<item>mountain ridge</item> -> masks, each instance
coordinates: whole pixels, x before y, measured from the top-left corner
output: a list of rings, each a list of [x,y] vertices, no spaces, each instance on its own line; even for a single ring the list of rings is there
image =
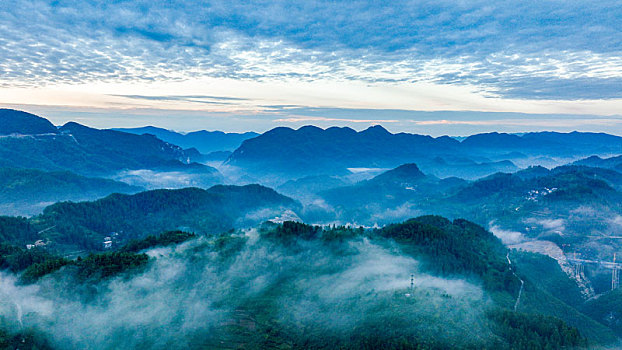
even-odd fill
[[[204,233],[219,233],[231,229],[238,220],[257,221],[254,217],[245,218],[247,214],[262,209],[274,208],[277,213],[283,208],[298,210],[300,204],[290,198],[280,194],[272,189],[259,185],[234,186],[228,185],[217,185],[207,189],[193,187],[178,189],[161,189],[145,191],[134,194],[113,194],[94,201],[76,202],[61,202],[46,207],[41,215],[34,218],[37,222],[43,223],[47,227],[55,227],[49,233],[52,240],[62,245],[72,245],[85,249],[102,250],[101,243],[105,236],[109,236],[111,232],[118,232],[123,234],[124,239],[134,239],[168,230],[176,230],[183,226],[191,232]],[[270,210],[256,214],[257,217],[274,215]]]
[[[55,126],[46,119],[27,112],[10,109],[0,109],[0,135],[22,134],[25,135],[50,134],[56,134],[59,132]]]
[[[622,137],[601,133],[570,133],[548,132],[526,133],[521,135],[502,133],[485,133],[472,135],[460,141],[447,136],[433,137],[426,135],[403,133],[391,133],[381,126],[377,125],[358,132],[350,128],[331,127],[326,129],[313,126],[305,126],[295,129],[284,127],[276,127],[252,139],[246,140],[230,155],[225,164],[248,169],[258,174],[277,174],[297,177],[313,175],[346,175],[349,168],[393,168],[405,163],[416,163],[425,172],[441,177],[457,176],[473,179],[500,171],[507,172],[519,170],[514,161],[524,162],[528,158],[544,159],[587,156],[597,154],[611,154],[622,153]]]

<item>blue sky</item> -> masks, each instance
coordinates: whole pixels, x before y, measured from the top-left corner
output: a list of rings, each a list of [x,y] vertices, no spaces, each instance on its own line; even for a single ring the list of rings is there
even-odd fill
[[[347,125],[359,129],[379,123],[393,131],[409,131],[433,134],[465,134],[484,131],[582,130],[622,133],[622,6],[618,1],[330,1],[71,1],[4,1],[0,5],[0,105],[37,112],[58,123],[73,119],[98,127],[133,126],[152,124],[180,130],[208,129],[263,131],[279,125]]]

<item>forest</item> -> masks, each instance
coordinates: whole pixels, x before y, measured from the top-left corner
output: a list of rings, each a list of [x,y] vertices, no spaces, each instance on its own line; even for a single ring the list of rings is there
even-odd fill
[[[265,223],[254,229],[205,236],[179,231],[171,231],[131,241],[114,251],[70,259],[52,255],[38,248],[27,250],[8,245],[2,246],[2,265],[16,275],[14,289],[37,287],[37,292],[23,290],[34,300],[65,306],[67,314],[52,316],[34,308],[22,319],[23,327],[5,321],[1,342],[9,345],[22,338],[30,349],[80,347],[93,340],[82,334],[57,335],[54,330],[70,321],[80,329],[93,326],[107,312],[122,318],[111,322],[110,333],[96,348],[134,347],[211,348],[413,349],[476,348],[502,349],[581,348],[613,341],[612,332],[590,337],[603,329],[591,323],[568,324],[562,312],[557,314],[531,308],[532,299],[550,298],[567,305],[534,284],[517,311],[513,308],[520,286],[506,259],[507,250],[495,236],[481,227],[465,220],[450,220],[435,216],[423,216],[380,229],[339,226],[313,226],[297,222]],[[180,322],[186,324],[179,334],[169,334],[159,342],[153,343],[153,333],[161,327],[149,321],[149,317],[163,317],[158,305],[169,304],[162,326],[173,327]],[[116,314],[118,306],[145,313],[145,320],[130,320],[127,314]],[[130,340],[121,336],[136,321],[143,326],[143,333]],[[521,279],[537,278],[521,270],[521,264],[514,267]],[[4,301],[2,308],[14,309],[21,300]],[[202,315],[189,323],[195,307]],[[93,319],[84,321],[78,312],[87,312]],[[167,271],[174,266],[179,272]]]

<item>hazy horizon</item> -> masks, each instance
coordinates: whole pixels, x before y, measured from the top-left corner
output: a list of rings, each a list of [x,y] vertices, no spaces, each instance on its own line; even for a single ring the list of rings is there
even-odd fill
[[[503,113],[463,111],[439,111],[435,112],[415,111],[367,110],[368,113],[376,113],[383,115],[412,113],[421,116],[422,120],[399,123],[395,120],[389,120],[385,122],[363,122],[345,123],[336,118],[326,118],[320,122],[309,120],[302,120],[296,123],[275,123],[269,126],[253,128],[240,127],[225,120],[188,125],[171,122],[165,118],[149,116],[140,116],[140,118],[123,118],[124,114],[97,117],[88,112],[76,112],[66,113],[53,111],[48,114],[39,108],[19,108],[19,106],[9,106],[8,108],[25,111],[50,120],[53,124],[59,127],[68,122],[77,122],[86,126],[101,129],[132,128],[155,127],[183,134],[199,131],[219,131],[227,133],[241,133],[252,132],[261,134],[274,128],[283,127],[298,129],[305,126],[313,126],[325,129],[332,127],[347,127],[359,132],[378,124],[393,134],[400,133],[407,133],[434,136],[466,137],[477,134],[497,132],[499,133],[520,134],[532,132],[558,132],[562,133],[577,132],[588,132],[605,133],[622,137],[622,128],[613,130],[606,126],[606,119],[591,119],[592,123],[586,123],[580,116],[564,115],[554,115],[555,119],[544,122],[554,126],[542,126],[538,119],[543,114]],[[467,119],[479,114],[498,119],[476,122]],[[527,120],[531,120],[535,124],[527,127],[522,124]],[[621,116],[610,116],[610,120],[622,120]],[[454,133],[455,126],[465,129],[462,133],[458,130]],[[576,122],[564,126],[568,120]],[[495,124],[501,120],[507,124]],[[194,115],[193,120],[201,117]],[[412,124],[409,128],[407,123]]]
[[[484,132],[571,131],[592,131],[622,134],[622,37],[619,25],[622,8],[612,1],[578,3],[529,1],[520,3],[454,2],[384,4],[362,1],[345,4],[322,1],[300,3],[216,1],[206,5],[183,2],[132,2],[97,4],[80,2],[10,1],[0,3],[0,42],[5,49],[0,54],[0,107],[17,108],[45,116],[57,124],[70,120],[100,128],[152,125],[183,131],[209,129],[236,132],[251,130],[261,132],[280,126],[348,126],[358,130],[377,123],[392,131],[436,135],[467,135]]]

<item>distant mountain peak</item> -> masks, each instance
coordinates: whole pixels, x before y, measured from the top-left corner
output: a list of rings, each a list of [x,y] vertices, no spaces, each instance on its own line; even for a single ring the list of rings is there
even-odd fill
[[[327,131],[342,131],[350,133],[354,132],[355,133],[357,132],[353,129],[349,127],[343,127],[333,126],[326,129],[324,130]]]
[[[76,122],[70,121],[61,126],[60,129],[64,131],[64,130],[68,131],[73,130],[95,130],[95,129],[78,123]]]
[[[406,163],[394,169],[385,172],[375,177],[369,181],[376,182],[392,182],[407,183],[420,180],[426,178],[426,176],[419,168],[416,164],[412,163]]]
[[[414,176],[421,177],[425,176],[425,175],[419,168],[415,163],[407,163],[397,167],[394,169],[388,171],[387,173],[391,173],[396,174],[410,176],[410,177]]]
[[[360,133],[362,133],[376,135],[392,135],[389,131],[382,126],[378,124],[379,125],[374,125],[369,127]]]
[[[462,145],[466,145],[479,147],[506,146],[521,145],[524,143],[522,138],[516,135],[505,133],[492,132],[490,133],[485,133],[473,135],[468,137],[462,141]]]
[[[299,128],[298,131],[321,131],[324,130],[316,126],[312,125],[306,125]]]
[[[0,109],[0,135],[21,134],[26,135],[49,134],[54,134],[58,133],[57,128],[50,122],[46,119],[27,112],[10,109]]]

